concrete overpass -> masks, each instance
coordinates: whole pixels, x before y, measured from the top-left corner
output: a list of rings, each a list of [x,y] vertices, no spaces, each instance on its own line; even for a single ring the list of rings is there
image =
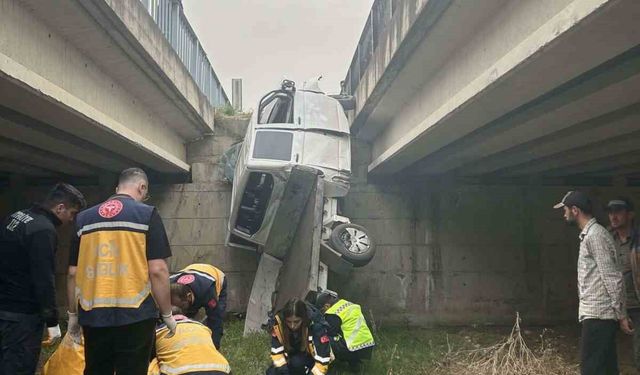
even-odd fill
[[[595,183],[622,177],[633,182],[640,174],[640,2],[633,0],[534,0],[520,1],[498,0],[469,1],[459,0],[376,0],[346,78],[346,90],[356,96],[357,105],[352,124],[352,133],[371,144],[371,159],[367,169],[372,176],[404,175],[413,178],[433,177],[485,182],[508,181],[537,181],[558,183],[583,180]]]
[[[190,171],[185,144],[214,132],[214,107],[226,104],[228,100],[212,67],[182,11],[181,2],[176,0],[0,0],[0,177],[19,175],[32,180],[45,179],[86,179],[95,183],[97,176],[108,175],[129,166],[142,166],[156,175],[186,174]]]

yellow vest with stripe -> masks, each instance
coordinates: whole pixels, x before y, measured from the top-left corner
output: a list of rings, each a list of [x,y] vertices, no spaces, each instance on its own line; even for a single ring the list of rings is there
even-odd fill
[[[215,279],[216,296],[219,296],[221,291],[225,276],[224,272],[210,264],[192,264],[181,270],[180,273],[192,271],[195,271],[206,274],[210,276]]]
[[[146,236],[153,207],[135,201],[130,199],[111,199],[103,204],[84,211],[79,215],[77,224],[80,241],[76,278],[76,295],[83,310],[90,311],[95,308],[138,308],[151,292],[146,253]],[[121,205],[117,215],[111,218],[101,217],[99,213],[104,211],[104,205],[117,200]]]
[[[230,367],[227,360],[217,351],[211,338],[211,331],[201,323],[187,319],[177,321],[178,326],[175,335],[171,337],[167,337],[168,329],[164,326],[156,330],[156,353],[161,374],[172,375],[178,375],[193,372],[220,371],[218,372],[230,373]]]
[[[358,305],[342,299],[338,301],[326,311],[326,314],[333,314],[339,316],[342,322],[341,329],[348,349],[353,352],[365,348],[370,347],[375,345],[373,337],[367,325],[359,304]]]

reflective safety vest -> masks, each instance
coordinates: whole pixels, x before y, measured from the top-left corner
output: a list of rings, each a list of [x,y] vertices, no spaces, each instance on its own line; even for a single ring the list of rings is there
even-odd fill
[[[83,310],[90,311],[95,308],[138,308],[151,292],[146,253],[146,238],[153,207],[138,202],[127,196],[114,196],[105,202],[80,213],[76,221],[77,234],[80,240],[76,279],[76,295]]]
[[[343,299],[341,299],[328,309],[325,314],[333,314],[339,316],[342,322],[341,328],[347,347],[351,352],[376,345],[375,344],[373,337],[367,325],[364,317],[361,311],[360,305],[349,302]]]
[[[175,335],[167,338],[169,331],[165,325],[160,326],[156,331],[156,354],[161,374],[176,375],[198,372],[217,371],[229,374],[231,369],[227,361],[216,349],[211,338],[211,332],[207,327],[200,323],[180,316],[176,316],[178,326]]]
[[[225,276],[224,272],[210,264],[193,264],[188,266],[179,272],[179,274],[186,273],[190,273],[198,275],[207,278],[215,283],[216,293],[216,298],[218,298],[220,294],[224,280]]]

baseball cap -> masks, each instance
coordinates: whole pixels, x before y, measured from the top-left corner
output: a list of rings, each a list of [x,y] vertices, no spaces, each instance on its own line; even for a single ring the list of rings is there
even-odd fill
[[[628,199],[623,197],[620,197],[613,200],[609,201],[606,207],[608,212],[609,211],[614,211],[624,209],[628,211],[634,211],[634,207],[632,202]]]
[[[327,290],[320,291],[317,295],[316,299],[315,304],[316,307],[321,308],[326,303],[332,299],[334,298],[338,298],[338,294],[336,292],[327,289]]]
[[[553,206],[554,209],[562,208],[566,206],[569,207],[575,206],[585,211],[590,211],[592,206],[591,201],[587,195],[580,191],[568,191],[565,195],[560,202]]]

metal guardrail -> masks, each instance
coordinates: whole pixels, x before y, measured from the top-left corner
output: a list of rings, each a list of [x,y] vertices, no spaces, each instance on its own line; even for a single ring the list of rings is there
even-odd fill
[[[376,0],[373,5],[365,25],[345,79],[345,88],[347,94],[354,94],[367,67],[380,41],[380,35],[384,32],[391,21],[395,10],[402,5],[403,0]]]
[[[207,97],[212,106],[219,107],[229,104],[228,98],[205,52],[184,13],[181,0],[140,0],[174,49],[203,94]]]

